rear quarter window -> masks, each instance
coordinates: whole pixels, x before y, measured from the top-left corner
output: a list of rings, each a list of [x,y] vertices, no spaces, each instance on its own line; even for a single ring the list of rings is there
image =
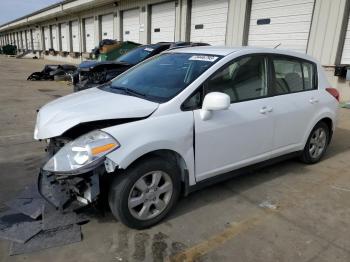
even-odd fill
[[[299,59],[295,58],[283,57],[274,57],[272,60],[274,71],[274,92],[278,95],[299,92],[317,89],[316,76],[316,67],[314,63]]]

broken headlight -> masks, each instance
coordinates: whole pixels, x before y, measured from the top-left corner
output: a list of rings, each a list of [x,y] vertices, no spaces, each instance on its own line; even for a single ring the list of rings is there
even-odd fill
[[[113,137],[106,133],[101,131],[93,131],[82,136],[81,136],[75,140],[68,143],[62,148],[44,165],[43,170],[51,172],[65,173],[74,174],[79,174],[87,172],[92,170],[99,163],[104,160],[104,156],[114,150],[121,146],[119,144]]]

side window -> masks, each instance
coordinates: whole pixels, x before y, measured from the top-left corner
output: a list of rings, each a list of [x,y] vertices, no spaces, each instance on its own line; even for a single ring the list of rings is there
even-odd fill
[[[281,58],[283,59],[273,59],[273,63],[275,72],[275,92],[278,94],[284,94],[302,91],[303,90],[303,86],[302,67],[300,62],[292,60]]]
[[[235,61],[227,66],[227,65],[214,74],[205,84],[205,93],[216,92],[222,92],[228,94],[231,99],[231,103],[260,98],[268,96],[267,81],[267,59],[263,56],[248,56]]]
[[[184,102],[181,108],[182,110],[186,111],[191,110],[195,110],[201,108],[202,100],[202,87],[201,87]]]
[[[307,90],[311,90],[316,88],[314,66],[313,64],[305,62],[302,63],[302,64],[304,80],[304,89]]]
[[[297,92],[315,89],[314,67],[312,63],[304,62],[295,59],[283,58],[273,58],[273,63],[275,74],[275,87],[274,85],[275,93],[278,95]]]

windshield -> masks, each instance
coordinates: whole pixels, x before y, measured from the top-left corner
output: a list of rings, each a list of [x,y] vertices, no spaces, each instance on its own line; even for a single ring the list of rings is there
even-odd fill
[[[155,49],[151,47],[147,47],[143,46],[144,47],[139,47],[132,50],[116,59],[116,61],[121,62],[123,62],[134,65],[146,59],[154,50]]]
[[[167,53],[155,57],[150,60],[135,67],[114,79],[110,84],[110,88],[123,91],[129,94],[133,94],[155,102],[165,102],[171,99],[184,89],[221,58],[220,56],[192,54],[186,53]]]

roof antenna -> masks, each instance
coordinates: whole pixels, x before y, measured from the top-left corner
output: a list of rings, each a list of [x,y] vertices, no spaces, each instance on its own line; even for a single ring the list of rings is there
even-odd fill
[[[276,45],[273,49],[276,49],[282,44],[280,43]]]

